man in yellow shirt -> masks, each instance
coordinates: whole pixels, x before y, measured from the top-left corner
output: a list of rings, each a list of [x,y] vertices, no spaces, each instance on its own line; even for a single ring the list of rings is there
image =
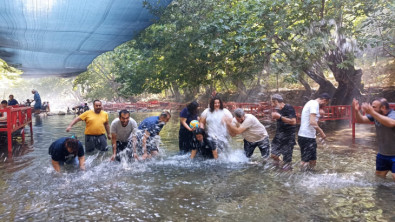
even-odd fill
[[[74,119],[66,129],[66,133],[70,131],[73,125],[80,121],[86,121],[85,136],[85,152],[91,152],[95,150],[95,148],[101,151],[106,151],[107,144],[107,138],[111,140],[111,136],[109,128],[108,115],[105,111],[102,111],[102,104],[100,100],[96,100],[93,102],[94,110],[90,110],[85,112],[79,116]],[[108,134],[106,138],[105,134]]]

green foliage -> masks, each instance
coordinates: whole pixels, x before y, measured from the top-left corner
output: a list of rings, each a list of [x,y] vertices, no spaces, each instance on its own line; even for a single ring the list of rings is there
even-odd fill
[[[359,46],[363,51],[366,47],[380,47],[389,55],[393,55],[394,45],[394,5],[391,1],[377,0],[311,0],[307,1],[293,0],[274,1],[268,0],[174,0],[165,10],[145,1],[145,6],[160,18],[133,40],[124,44],[95,60],[85,73],[78,77],[76,81],[84,90],[86,97],[119,100],[114,95],[126,97],[146,93],[159,93],[169,88],[174,92],[188,92],[192,89],[207,86],[221,90],[244,92],[255,82],[259,85],[264,72],[270,75],[280,76],[285,82],[294,83],[307,71],[314,81],[325,76],[314,77],[314,72],[308,72],[317,64],[323,64],[321,69],[327,69],[325,65],[333,65],[342,70],[354,68],[355,53]],[[326,56],[336,50],[343,54],[340,61],[325,61]]]

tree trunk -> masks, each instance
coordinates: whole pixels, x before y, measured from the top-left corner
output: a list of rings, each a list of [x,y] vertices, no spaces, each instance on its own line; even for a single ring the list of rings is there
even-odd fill
[[[335,93],[336,89],[336,87],[328,80],[326,78],[323,73],[321,63],[317,62],[313,64],[313,66],[308,69],[303,70],[306,74],[316,82],[320,86],[318,92],[317,90],[317,94],[320,94],[325,92],[329,94],[329,95],[333,95]]]
[[[233,83],[237,88],[237,92],[239,93],[239,97],[235,100],[238,102],[246,101],[248,96],[247,93],[246,87],[244,83],[241,79],[235,79],[232,81]]]
[[[184,89],[184,101],[188,102],[193,100],[195,99],[197,94],[198,94],[199,88],[197,87],[189,87]]]
[[[179,101],[181,100],[181,96],[178,85],[175,83],[173,83],[171,84],[175,98],[175,101]]]
[[[330,69],[333,73],[335,78],[339,85],[334,94],[332,100],[331,104],[336,105],[346,105],[351,104],[353,98],[362,96],[360,92],[362,88],[361,80],[362,74],[362,70],[360,69],[356,70],[354,66],[354,59],[346,55],[341,49],[337,48],[336,50],[332,51],[326,55],[326,60]],[[353,61],[345,68],[339,68],[338,64],[342,64],[345,60]]]
[[[298,75],[298,81],[304,86],[305,90],[304,94],[303,92],[303,97],[308,97],[306,98],[311,99],[312,91],[310,86],[306,80],[304,79],[302,75]]]

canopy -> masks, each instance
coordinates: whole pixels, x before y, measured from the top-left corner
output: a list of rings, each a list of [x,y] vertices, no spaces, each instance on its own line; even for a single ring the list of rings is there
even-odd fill
[[[84,72],[95,57],[107,51],[111,51],[117,46],[131,39],[144,29],[153,23],[154,16],[143,6],[144,0],[0,0],[0,58],[17,68],[24,71],[23,76],[46,76],[50,75],[71,76]],[[148,0],[148,2],[165,8],[172,0]]]

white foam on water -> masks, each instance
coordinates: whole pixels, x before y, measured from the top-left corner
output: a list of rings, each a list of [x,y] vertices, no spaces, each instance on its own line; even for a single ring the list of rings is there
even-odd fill
[[[294,178],[299,181],[296,183],[298,186],[306,188],[314,192],[318,192],[321,190],[334,189],[338,189],[346,187],[355,186],[361,187],[372,186],[372,184],[363,177],[364,173],[341,174],[335,173],[313,174],[307,172],[301,177]]]

